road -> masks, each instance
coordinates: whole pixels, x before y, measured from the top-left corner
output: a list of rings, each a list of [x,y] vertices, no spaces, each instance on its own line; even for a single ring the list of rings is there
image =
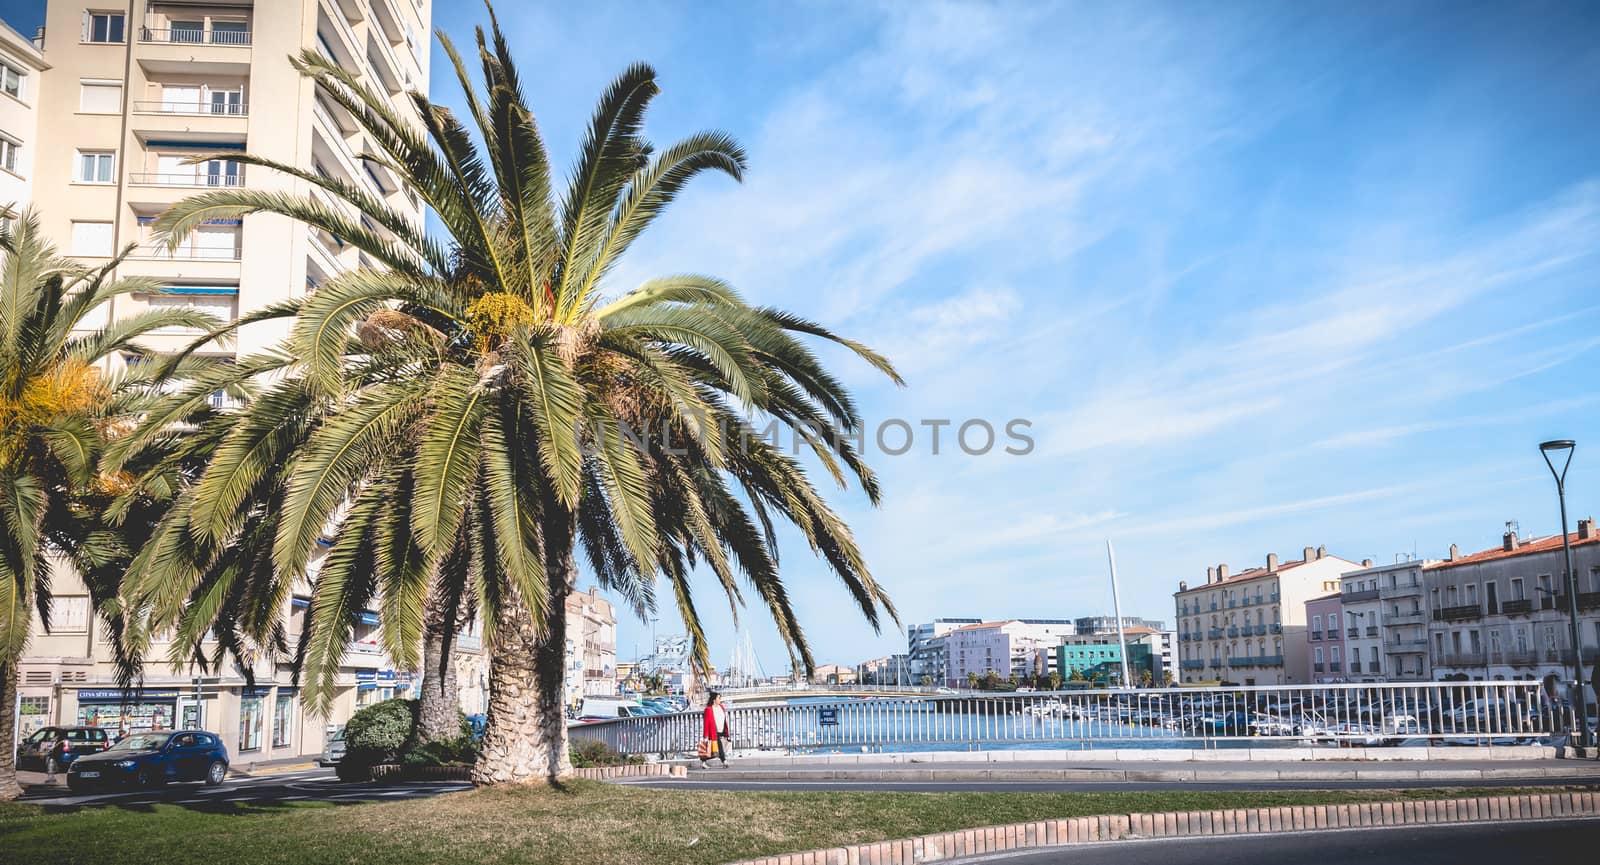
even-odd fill
[[[1266,865],[1313,861],[1320,865],[1384,865],[1389,862],[1410,865],[1467,865],[1482,862],[1514,862],[1518,865],[1563,865],[1588,859],[1600,837],[1600,819],[1571,820],[1280,833],[1212,838],[1189,838],[1115,842],[1059,848],[1037,852],[979,857],[962,861],[1004,863],[1008,865],[1088,865],[1114,861],[1119,865],[1250,865],[1257,862]]]
[[[111,806],[125,807],[164,803],[203,809],[228,809],[241,804],[267,804],[314,801],[348,804],[362,802],[425,798],[443,793],[470,789],[472,785],[462,782],[409,782],[374,784],[344,784],[336,780],[332,769],[310,769],[299,771],[251,777],[231,777],[221,785],[212,788],[192,783],[172,784],[152,790],[77,795],[61,787],[30,786],[21,801],[44,806],[70,808]]]

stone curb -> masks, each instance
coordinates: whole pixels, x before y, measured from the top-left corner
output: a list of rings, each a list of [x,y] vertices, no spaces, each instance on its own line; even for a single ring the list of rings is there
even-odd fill
[[[822,849],[743,860],[731,865],[907,865],[954,860],[986,854],[1139,838],[1207,837],[1212,836],[1361,827],[1404,826],[1600,816],[1600,792],[1567,792],[1561,793],[1491,797],[1177,812],[1119,814],[1061,819],[964,830],[844,847]]]
[[[685,766],[659,763],[606,767],[574,768],[572,777],[593,780],[607,780],[619,778],[652,777],[665,777],[684,778],[688,774]]]

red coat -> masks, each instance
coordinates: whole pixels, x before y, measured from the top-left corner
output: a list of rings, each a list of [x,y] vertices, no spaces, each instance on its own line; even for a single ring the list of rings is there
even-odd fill
[[[717,730],[713,706],[707,706],[703,713],[703,737],[709,739],[716,739],[720,735],[727,735],[727,709],[723,706],[724,716],[723,730]]]

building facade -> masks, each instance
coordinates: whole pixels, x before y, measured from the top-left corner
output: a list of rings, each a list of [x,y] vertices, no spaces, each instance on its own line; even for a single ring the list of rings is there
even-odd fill
[[[1313,683],[1335,683],[1345,681],[1345,633],[1342,627],[1343,618],[1341,594],[1336,591],[1307,600],[1305,606],[1308,677],[1306,681]]]
[[[1407,559],[1390,564],[1348,572],[1341,580],[1341,599],[1348,681],[1357,682],[1390,682],[1429,681],[1431,676],[1427,636],[1429,612],[1422,571],[1434,562]]]
[[[586,592],[573,592],[566,597],[566,634],[567,666],[565,682],[566,697],[569,705],[579,703],[583,696],[616,694],[618,690],[616,649],[616,619],[614,606],[600,595],[597,588],[592,587]]]
[[[945,645],[946,665],[943,683],[952,688],[969,684],[969,674],[982,678],[992,670],[1002,679],[1044,674],[1052,662],[1054,650],[1062,638],[1074,634],[1074,624],[1068,619],[1029,619],[990,622],[961,626],[951,631],[942,638]]]
[[[238,187],[313,195],[312,185],[273,171],[247,171],[230,155],[248,151],[357,185],[421,225],[424,209],[381,165],[358,156],[372,148],[354,122],[286,61],[303,50],[320,51],[390,100],[400,117],[418,120],[406,90],[427,91],[431,0],[224,0],[101,4],[49,0],[39,61],[14,95],[0,96],[0,124],[11,124],[18,104],[37,113],[37,142],[20,141],[18,170],[0,178],[0,183],[22,181],[46,232],[64,253],[94,266],[131,243],[137,247],[118,274],[151,277],[160,290],[117,297],[101,308],[89,328],[155,308],[193,308],[225,320],[308,292],[348,268],[371,265],[346,243],[269,213],[207,222],[175,253],[152,245],[151,224],[172,203],[209,189]],[[127,732],[180,725],[202,727],[221,735],[238,763],[320,753],[327,730],[362,705],[414,692],[415,673],[397,669],[377,640],[378,612],[363,613],[339,676],[333,708],[325,718],[304,710],[286,658],[256,656],[247,666],[203,671],[181,662],[173,668],[158,642],[137,694],[117,690],[104,633],[89,610],[88,593],[75,573],[62,567],[53,579],[52,631],[39,626],[22,665],[22,724],[90,723]],[[463,634],[456,657],[464,710],[481,712],[487,683],[479,632]],[[233,344],[207,346],[205,354],[233,358],[274,344],[288,331],[286,321],[248,325]],[[281,611],[291,647],[303,629],[310,587],[299,586]],[[160,352],[188,344],[200,331],[175,330],[150,336],[146,345]],[[28,63],[14,33],[0,33],[0,57]]]
[[[26,205],[32,199],[32,183],[38,148],[39,95],[41,73],[50,68],[36,42],[0,21],[0,212],[15,206]]]
[[[930,622],[912,625],[907,627],[907,662],[912,684],[939,684],[946,680],[946,645],[942,638],[952,630],[965,625],[979,624],[982,620],[975,618],[937,618]]]
[[[1305,612],[1305,602],[1315,596],[1337,590],[1341,573],[1364,566],[1326,553],[1324,548],[1305,547],[1302,560],[1280,563],[1277,553],[1268,554],[1265,565],[1233,574],[1225,563],[1209,569],[1206,584],[1192,588],[1182,581],[1174,596],[1179,628],[1179,665],[1184,683],[1218,681],[1249,685],[1304,684],[1308,669]]]
[[[1090,634],[1115,633],[1117,629],[1117,619],[1113,616],[1087,616],[1074,619],[1074,626],[1077,634]],[[1133,628],[1146,628],[1157,631],[1165,631],[1164,622],[1129,616],[1123,616],[1122,621],[1124,629]]]
[[[1450,558],[1425,567],[1422,572],[1431,612],[1428,629],[1434,680],[1469,678],[1497,680],[1540,679],[1551,673],[1570,680],[1575,652],[1570,633],[1570,606],[1576,601],[1585,671],[1592,667],[1600,641],[1600,535],[1592,518],[1578,521],[1578,530],[1568,536],[1579,590],[1575,600],[1569,593],[1561,536],[1521,538],[1514,529],[1504,533],[1501,546],[1464,556],[1452,545]]]

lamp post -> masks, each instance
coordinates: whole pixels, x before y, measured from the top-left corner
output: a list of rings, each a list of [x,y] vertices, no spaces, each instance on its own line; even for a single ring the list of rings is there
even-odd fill
[[[1577,584],[1567,528],[1564,492],[1564,480],[1575,449],[1575,442],[1571,440],[1552,440],[1539,444],[1541,453],[1556,480],[1560,511],[1562,543],[1567,580],[1567,598],[1573,657],[1573,691],[1571,701],[1576,716],[1580,746],[1587,748],[1589,744],[1586,701],[1584,694],[1581,637],[1577,609]],[[1562,466],[1557,470],[1552,454],[1557,458],[1564,457]]]

